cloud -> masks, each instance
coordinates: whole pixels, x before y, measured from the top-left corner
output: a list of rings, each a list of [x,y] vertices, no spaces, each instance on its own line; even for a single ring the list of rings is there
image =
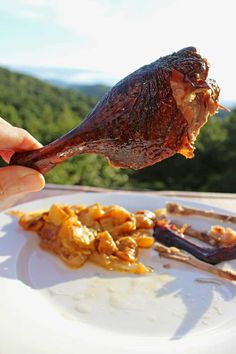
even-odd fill
[[[190,45],[196,46],[201,53],[208,58],[212,64],[211,74],[218,80],[226,95],[233,94],[233,84],[236,79],[234,69],[236,59],[232,42],[235,30],[234,25],[235,19],[234,0],[219,1],[215,0],[199,0],[191,3],[187,0],[150,0],[146,1],[140,0],[88,0],[84,1],[72,0],[12,0],[21,7],[21,15],[43,21],[49,21],[51,25],[59,27],[71,35],[71,40],[57,44],[52,48],[45,43],[44,47],[33,53],[29,53],[29,59],[36,65],[39,56],[42,65],[51,65],[88,68],[109,73],[121,78],[137,68],[156,59],[160,56]]]
[[[116,84],[114,83],[118,81],[118,78],[107,75],[107,73],[93,70],[83,69],[56,67],[44,67],[30,66],[8,65],[12,70],[34,76],[40,79],[47,80],[56,80],[71,84],[72,83],[89,84],[98,83],[102,83],[104,82],[110,85]]]
[[[24,10],[20,10],[18,14],[20,17],[33,20],[44,20],[44,16],[38,12],[27,9],[22,9]]]

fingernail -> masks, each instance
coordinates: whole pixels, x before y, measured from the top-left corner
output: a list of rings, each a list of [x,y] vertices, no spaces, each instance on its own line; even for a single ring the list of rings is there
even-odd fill
[[[21,177],[19,183],[21,191],[22,192],[26,191],[30,192],[33,191],[37,191],[41,190],[44,186],[44,179],[42,175],[30,174]]]

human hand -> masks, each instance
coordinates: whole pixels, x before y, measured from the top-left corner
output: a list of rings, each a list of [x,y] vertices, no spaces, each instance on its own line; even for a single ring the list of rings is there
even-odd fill
[[[5,200],[14,195],[19,195],[28,192],[39,191],[44,187],[45,183],[44,178],[38,171],[31,169],[27,167],[19,166],[8,166],[0,168],[0,202]],[[28,132],[20,128],[14,127],[0,117],[0,156],[5,162],[9,163],[10,159],[14,152],[21,151],[36,149],[41,147],[38,141],[31,136]]]

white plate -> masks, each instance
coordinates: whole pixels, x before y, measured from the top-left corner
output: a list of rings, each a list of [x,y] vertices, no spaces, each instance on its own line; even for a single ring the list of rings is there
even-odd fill
[[[214,347],[214,353],[222,354],[223,350],[228,354],[235,353],[234,340],[236,325],[236,285],[222,279],[218,284],[196,282],[197,278],[212,279],[213,276],[181,264],[160,258],[154,250],[141,251],[141,259],[145,264],[153,266],[154,274],[142,276],[107,271],[88,263],[78,270],[70,270],[56,257],[41,250],[38,246],[38,237],[33,233],[25,232],[20,229],[16,219],[5,212],[0,215],[0,353],[13,354],[50,354],[133,353],[182,353],[209,353]],[[104,204],[119,204],[132,211],[143,209],[153,210],[164,206],[167,198],[156,197],[140,194],[103,194],[83,193],[44,199],[18,206],[17,210],[28,211],[46,208],[55,202],[72,204],[100,202]],[[204,205],[184,201],[183,204],[191,204],[204,209]],[[205,227],[196,217],[192,222],[199,226]],[[236,269],[236,261],[232,261],[228,266]],[[162,268],[165,263],[171,263],[171,269]]]

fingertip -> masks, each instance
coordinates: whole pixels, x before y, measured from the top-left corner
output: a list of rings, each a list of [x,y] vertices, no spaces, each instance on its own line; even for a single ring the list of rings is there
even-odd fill
[[[45,180],[43,176],[43,175],[36,171],[32,171],[31,173],[22,177],[21,176],[20,183],[21,187],[24,191],[33,192],[39,191],[43,189],[45,185]]]
[[[31,169],[27,167],[17,166],[9,166],[0,168],[0,199],[1,201],[8,198],[13,195],[20,194],[27,192],[34,192],[39,191],[44,188],[45,184],[44,177],[38,171]]]
[[[28,131],[22,128],[20,128],[14,127],[14,128],[17,132],[19,139],[21,140],[20,149],[24,151],[38,149],[42,147],[42,144],[35,139]]]
[[[39,180],[40,190],[42,190],[45,186],[45,180],[44,176],[40,173],[39,174]]]

